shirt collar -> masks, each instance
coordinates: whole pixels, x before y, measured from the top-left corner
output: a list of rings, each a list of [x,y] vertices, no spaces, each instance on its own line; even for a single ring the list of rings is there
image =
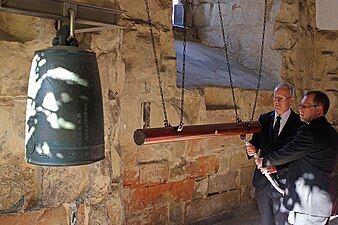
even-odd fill
[[[291,113],[291,109],[290,109],[279,116],[283,117],[280,119],[283,121],[287,121],[287,120]],[[275,110],[274,116],[275,118],[275,122],[276,120],[276,116],[277,118],[278,114]]]

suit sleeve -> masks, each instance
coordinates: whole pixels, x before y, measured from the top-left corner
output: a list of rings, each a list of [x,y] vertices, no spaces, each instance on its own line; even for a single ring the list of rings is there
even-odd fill
[[[258,151],[261,147],[260,143],[261,141],[261,134],[259,133],[254,133],[251,140],[248,142],[251,143],[254,147],[255,145],[256,150]],[[262,124],[262,115],[260,116],[258,121]],[[254,156],[248,156],[247,154],[248,159],[250,159]]]
[[[264,167],[274,165],[279,165],[287,163],[301,158],[308,154],[311,150],[313,146],[314,142],[314,138],[312,132],[309,127],[308,125],[301,127],[296,134],[292,142],[291,142],[287,144],[282,148],[278,150],[273,152],[266,157],[263,158],[263,162],[262,166]]]

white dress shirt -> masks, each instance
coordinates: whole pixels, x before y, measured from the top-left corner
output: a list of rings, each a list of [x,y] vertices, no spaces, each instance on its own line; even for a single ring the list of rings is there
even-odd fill
[[[273,126],[274,126],[277,119],[276,120],[277,116],[281,116],[280,124],[280,128],[278,134],[279,135],[286,123],[291,113],[291,109],[289,109],[289,110],[282,114],[283,115],[278,115],[278,114],[275,110],[275,115],[274,122]]]

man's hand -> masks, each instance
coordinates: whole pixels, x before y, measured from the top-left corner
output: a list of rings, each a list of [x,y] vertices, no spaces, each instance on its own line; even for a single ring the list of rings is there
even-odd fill
[[[263,158],[256,158],[255,161],[256,164],[258,169],[261,169],[262,168]]]
[[[262,168],[260,169],[263,174],[267,173],[268,174],[278,173],[277,172],[277,170],[275,166],[267,166],[269,167]]]
[[[275,166],[269,166],[262,168],[263,158],[256,158],[255,161],[258,169],[260,169],[263,174],[267,173],[268,174],[277,173],[277,170]]]
[[[254,156],[257,152],[256,147],[251,144],[246,144],[246,150],[248,155],[250,156]]]

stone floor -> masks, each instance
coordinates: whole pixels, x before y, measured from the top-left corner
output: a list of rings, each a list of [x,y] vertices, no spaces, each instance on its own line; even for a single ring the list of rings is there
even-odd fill
[[[204,220],[193,223],[190,225],[260,225],[260,217],[259,212],[257,206],[247,206],[239,209],[228,212],[211,217],[208,218]],[[338,225],[338,218],[334,219],[334,220],[330,221],[329,225]]]
[[[239,209],[224,213],[211,217],[208,218],[204,220],[193,223],[190,225],[260,225],[260,217],[258,209],[256,206],[247,206]]]
[[[186,46],[185,78],[185,87],[188,89],[193,89],[208,86],[223,87],[228,88],[230,85],[229,77],[226,60],[225,61],[224,53],[208,47],[198,42],[187,41]],[[234,87],[238,87],[245,90],[252,90],[256,89],[258,76],[255,72],[230,59],[232,79]],[[182,75],[183,44],[181,40],[175,40],[177,73],[177,85],[181,87]],[[275,84],[274,82],[266,78],[264,74],[261,80],[260,89],[263,90],[272,90]]]

